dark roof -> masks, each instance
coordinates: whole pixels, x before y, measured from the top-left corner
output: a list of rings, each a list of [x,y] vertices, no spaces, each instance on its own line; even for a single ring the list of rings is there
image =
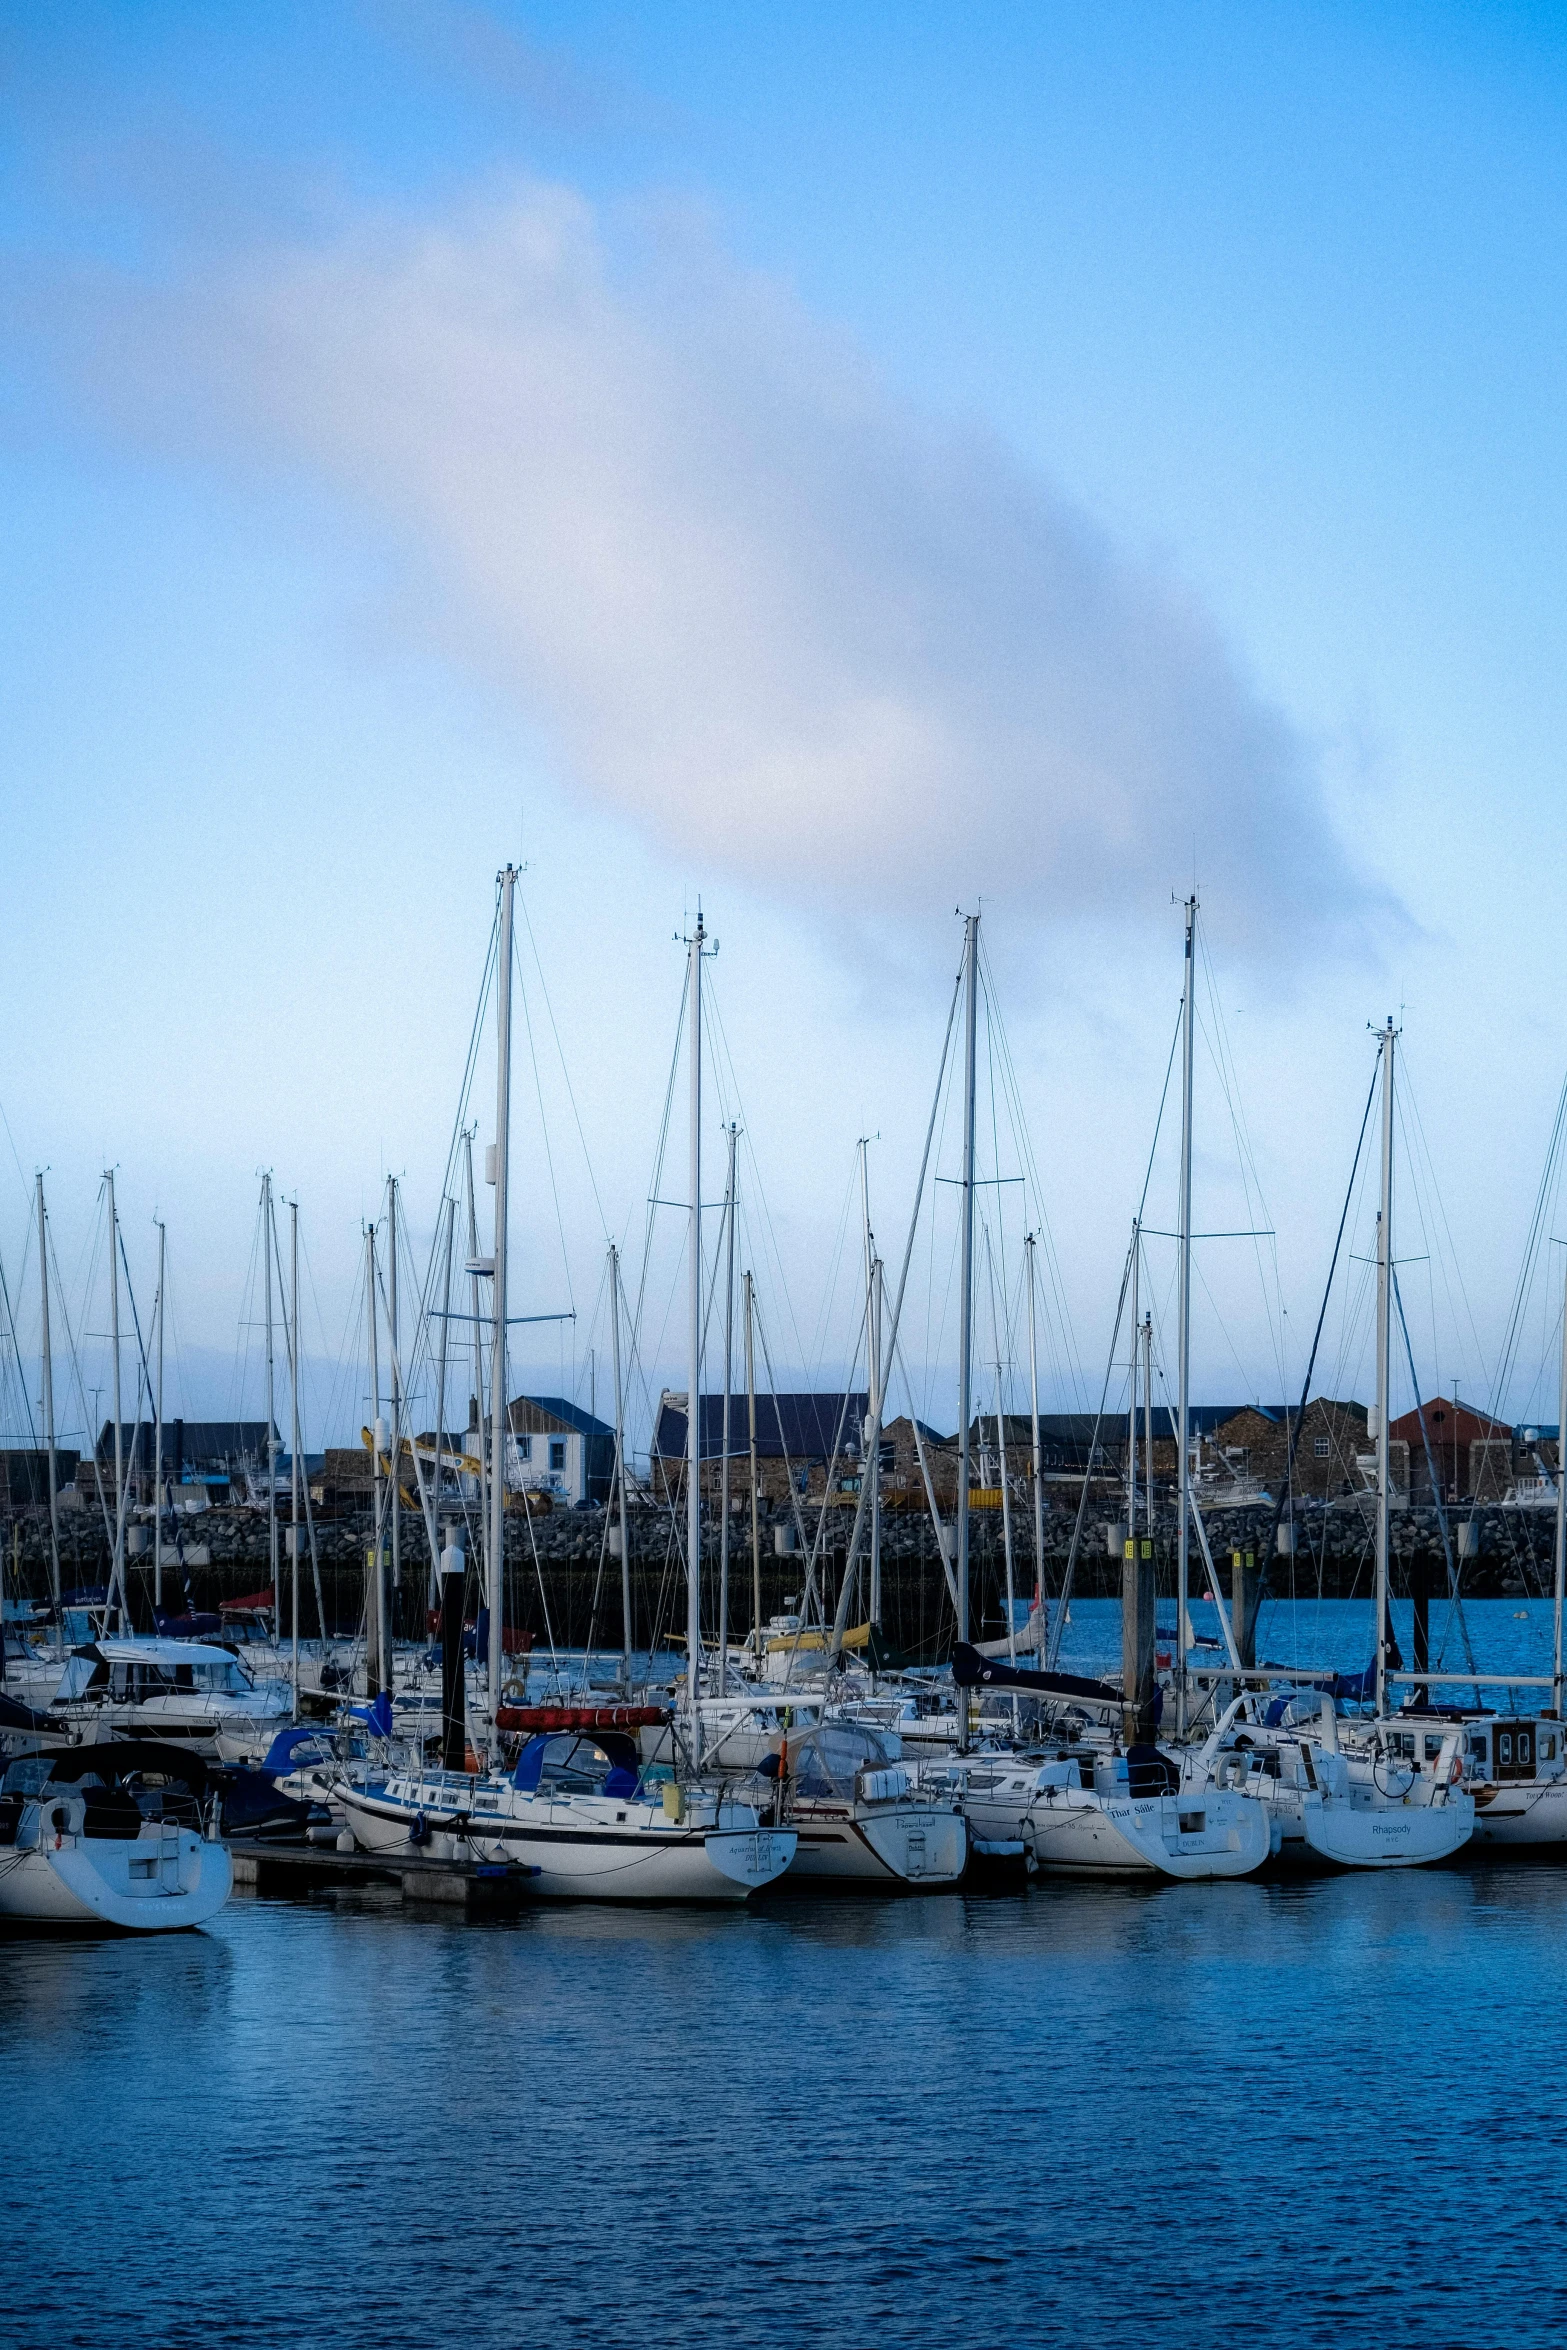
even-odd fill
[[[904,1412],[883,1424],[882,1434],[884,1438],[890,1437],[894,1429],[902,1425],[907,1425],[917,1430],[924,1444],[931,1447],[943,1447],[955,1444],[957,1437],[943,1434],[928,1424]]]
[[[759,1458],[781,1459],[786,1451],[793,1462],[830,1460],[841,1420],[844,1444],[859,1444],[862,1423],[869,1410],[868,1393],[850,1393],[846,1417],[843,1393],[757,1393],[757,1449]],[[685,1458],[688,1439],[688,1415],[685,1396],[662,1397],[652,1448],[654,1455],[671,1461]],[[721,1395],[704,1394],[700,1400],[699,1441],[702,1458],[722,1457],[724,1400]],[[749,1404],[746,1394],[730,1395],[730,1452],[743,1454],[749,1450]]]
[[[166,1418],[163,1423],[163,1462],[168,1469],[181,1462],[186,1468],[216,1464],[265,1463],[267,1444],[267,1422],[203,1422]],[[152,1467],[156,1430],[152,1420],[138,1423],[121,1423],[121,1439],[124,1458],[131,1462],[133,1445],[137,1446],[136,1463]],[[97,1443],[96,1459],[106,1467],[114,1458],[114,1422],[105,1421]]]
[[[1041,1443],[1056,1447],[1087,1447],[1093,1442],[1097,1423],[1100,1449],[1116,1444],[1125,1435],[1128,1414],[1124,1408],[1106,1412],[1097,1422],[1094,1413],[1040,1413]],[[1287,1413],[1284,1405],[1194,1404],[1188,1406],[1188,1427],[1192,1434],[1206,1437],[1242,1410],[1256,1410],[1269,1419],[1283,1421]],[[1174,1407],[1155,1405],[1151,1417],[1154,1441],[1174,1442],[1179,1422]],[[1015,1445],[1027,1447],[1031,1442],[1031,1415],[1008,1412],[1005,1417],[1005,1437],[1009,1450]],[[994,1412],[977,1414],[972,1425],[971,1443],[993,1440],[995,1428]],[[1138,1432],[1141,1441],[1144,1422],[1142,1407],[1138,1407]]]
[[[529,1405],[546,1416],[554,1418],[562,1428],[590,1437],[614,1439],[614,1427],[563,1398],[526,1396],[513,1399],[508,1408],[508,1425],[516,1433],[519,1406]]]

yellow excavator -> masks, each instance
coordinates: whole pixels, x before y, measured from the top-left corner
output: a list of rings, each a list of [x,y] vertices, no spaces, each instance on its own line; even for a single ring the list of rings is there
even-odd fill
[[[417,1473],[411,1466],[416,1459],[434,1471],[438,1459],[448,1469],[477,1478],[484,1474],[484,1464],[475,1456],[447,1449],[438,1454],[434,1443],[404,1436],[398,1447],[399,1468],[413,1474],[414,1491],[399,1477],[398,1490],[404,1505],[411,1510],[418,1508]],[[508,1491],[505,1505],[510,1509],[522,1509],[535,1516],[549,1515],[554,1504],[549,1492],[524,1489]],[[390,1479],[392,1474],[391,1452],[382,1450],[378,1457],[379,1472]],[[375,1452],[373,1435],[370,1427],[361,1427],[361,1440],[367,1452]]]

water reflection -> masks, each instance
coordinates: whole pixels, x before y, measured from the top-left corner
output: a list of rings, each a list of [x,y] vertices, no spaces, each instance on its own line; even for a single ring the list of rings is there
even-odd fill
[[[1511,1866],[1470,1872],[1216,1885],[1072,1884],[887,1902],[798,1899],[717,1912],[553,1906],[480,1927],[379,1896],[234,1902],[209,1933],[162,1943],[9,1945],[0,1954],[0,2091],[12,2136],[8,2217],[27,2282],[7,2343],[304,2345],[701,2342],[782,2350],[812,2336],[900,2345],[1248,2338],[1319,2342],[1555,2339],[1564,2320],[1548,2206],[1556,2156],[1549,2092],[1567,2054],[1566,1873]],[[62,2183],[91,2174],[91,2225],[60,2226]]]

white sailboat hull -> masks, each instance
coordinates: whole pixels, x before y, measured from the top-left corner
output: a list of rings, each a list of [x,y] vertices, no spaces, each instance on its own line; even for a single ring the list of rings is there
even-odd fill
[[[965,1872],[968,1848],[967,1829],[961,1814],[949,1808],[897,1801],[877,1805],[837,1806],[824,1803],[797,1806],[791,1824],[798,1837],[798,1849],[790,1871],[791,1879],[935,1889],[957,1883]]]
[[[0,1920],[82,1930],[109,1929],[142,1933],[175,1931],[204,1925],[223,1907],[232,1889],[232,1866],[224,1846],[182,1830],[177,1838],[150,1836],[125,1841],[67,1836],[0,1852]]]
[[[1473,1842],[1478,1846],[1525,1847],[1567,1846],[1567,1777],[1543,1782],[1504,1783],[1487,1799],[1476,1798]]]
[[[1469,1839],[1474,1827],[1474,1806],[1470,1797],[1454,1793],[1441,1805],[1390,1804],[1384,1807],[1358,1806],[1307,1791],[1301,1798],[1301,1825],[1306,1845],[1318,1858],[1341,1868],[1419,1867],[1449,1860]]]
[[[1256,1872],[1269,1857],[1271,1833],[1267,1815],[1260,1803],[1235,1792],[1206,1789],[1200,1796],[1169,1795],[1136,1799],[1098,1795],[1084,1789],[1049,1789],[1028,1808],[1020,1824],[1023,1845],[1039,1869],[1053,1872],[1163,1875],[1183,1879],[1237,1878]]]
[[[376,1854],[508,1862],[538,1871],[532,1890],[544,1897],[650,1901],[741,1901],[783,1873],[795,1856],[795,1832],[750,1825],[728,1826],[710,1822],[676,1823],[649,1805],[625,1806],[625,1817],[609,1822],[572,1818],[570,1805],[519,1798],[504,1810],[487,1808],[477,1789],[468,1808],[412,1802],[342,1783],[338,1792],[348,1824],[361,1848]]]

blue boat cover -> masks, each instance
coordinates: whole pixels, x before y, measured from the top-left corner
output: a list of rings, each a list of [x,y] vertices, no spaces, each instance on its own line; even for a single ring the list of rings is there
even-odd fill
[[[376,1736],[388,1739],[393,1735],[392,1703],[389,1695],[384,1689],[370,1706],[350,1706],[350,1718],[364,1722]]]
[[[259,1767],[264,1772],[279,1776],[293,1769],[293,1755],[299,1745],[327,1734],[319,1723],[292,1725],[278,1732]]]

